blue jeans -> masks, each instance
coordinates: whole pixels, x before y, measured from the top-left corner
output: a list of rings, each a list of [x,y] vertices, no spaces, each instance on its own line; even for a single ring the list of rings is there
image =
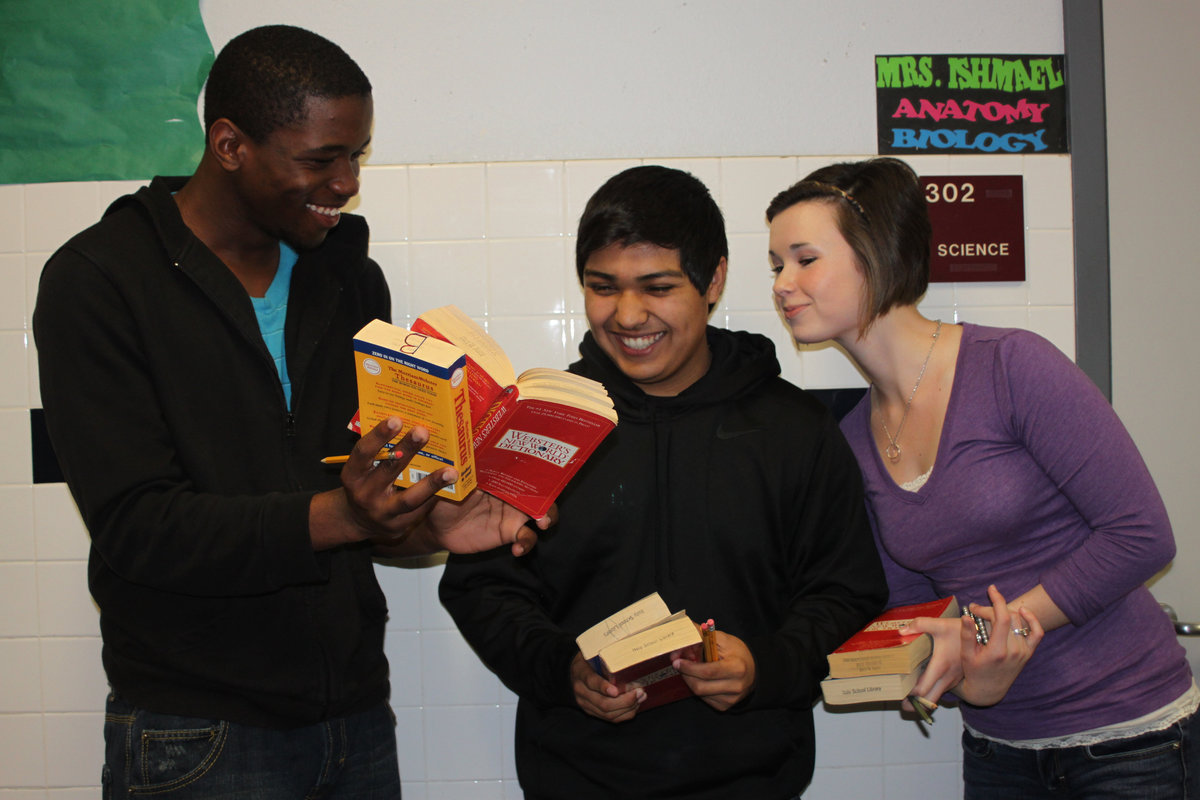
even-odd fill
[[[965,730],[962,739],[964,753],[963,770],[966,800],[1077,800],[1200,800],[1200,712],[1163,730],[1095,745],[1041,750],[1017,749],[974,736]]]
[[[104,726],[106,757],[102,780],[104,798],[163,797],[175,800],[367,800],[397,800],[401,795],[393,714],[385,703],[367,712],[301,728],[282,730],[258,728],[219,720],[191,718],[160,714],[133,707],[119,697],[109,695]]]

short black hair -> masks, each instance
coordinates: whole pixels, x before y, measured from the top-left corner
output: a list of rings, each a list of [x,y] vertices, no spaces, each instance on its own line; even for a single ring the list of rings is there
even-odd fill
[[[702,295],[707,291],[721,259],[728,257],[728,246],[722,213],[704,184],[690,173],[657,165],[647,165],[628,169],[612,177],[591,196],[580,219],[576,244],[576,265],[578,278],[582,284],[586,263],[592,254],[614,243],[629,247],[643,242],[679,251],[680,263],[685,274]]]
[[[932,230],[926,201],[919,177],[905,161],[888,157],[878,157],[861,161],[836,163],[817,170],[778,194],[767,207],[766,215],[768,224],[780,213],[801,202],[820,202],[829,204],[834,210],[839,231],[853,250],[865,280],[867,292],[860,321],[860,332],[865,332],[875,320],[894,307],[917,303],[924,294],[929,284]]]
[[[288,25],[269,25],[248,30],[229,41],[214,61],[205,88],[204,119],[206,133],[217,119],[228,118],[254,141],[261,143],[276,130],[304,118],[306,101],[311,97],[332,98],[369,95],[372,90],[370,82],[355,62],[338,45],[308,30]]]

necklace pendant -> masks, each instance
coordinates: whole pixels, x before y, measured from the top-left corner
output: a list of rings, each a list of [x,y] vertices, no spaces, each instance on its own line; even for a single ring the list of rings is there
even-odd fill
[[[901,454],[901,449],[899,445],[893,442],[885,449],[884,453],[890,462],[895,463],[899,461]]]

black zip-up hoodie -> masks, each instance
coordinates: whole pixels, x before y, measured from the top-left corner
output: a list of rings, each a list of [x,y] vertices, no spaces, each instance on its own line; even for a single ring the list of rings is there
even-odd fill
[[[887,591],[867,522],[858,467],[832,416],[811,396],[779,378],[773,346],[764,336],[708,328],[712,365],[705,376],[676,397],[648,397],[618,370],[588,334],[574,371],[605,383],[621,421],[559,498],[560,522],[529,556],[516,560],[502,552],[450,559],[441,584],[441,598],[471,645],[519,698],[516,737],[517,767],[527,797],[788,798],[808,785],[814,765],[813,706],[826,670],[825,656],[882,608]],[[714,619],[719,629],[744,639],[756,662],[757,682],[748,699],[724,714],[691,697],[615,725],[594,719],[577,709],[568,676],[577,634],[611,613],[657,589],[672,610],[686,609],[692,620]]]
[[[113,689],[137,706],[163,712],[274,727],[302,725],[363,709],[388,697],[387,665],[381,648],[386,609],[367,551],[350,547],[314,554],[307,529],[311,495],[339,484],[337,472],[319,465],[321,456],[348,452],[357,438],[345,428],[356,407],[352,338],[373,317],[389,319],[389,298],[382,272],[367,256],[367,229],[363,219],[345,214],[321,247],[301,254],[292,276],[285,336],[293,405],[288,409],[273,361],[262,339],[249,298],[232,272],[185,226],[171,195],[185,180],[156,178],[151,185],[115,202],[99,223],[68,241],[43,270],[34,320],[46,423],[63,472],[92,538],[88,584],[100,609],[104,667]]]

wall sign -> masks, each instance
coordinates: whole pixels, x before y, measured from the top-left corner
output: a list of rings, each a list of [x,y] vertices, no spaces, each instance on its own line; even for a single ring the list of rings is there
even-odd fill
[[[933,231],[930,282],[1024,281],[1025,277],[1025,255],[1022,176],[934,176],[921,178]]]
[[[898,155],[949,152],[957,154],[1068,153],[1066,126],[1067,99],[1062,55],[881,55],[875,57],[878,153]]]

